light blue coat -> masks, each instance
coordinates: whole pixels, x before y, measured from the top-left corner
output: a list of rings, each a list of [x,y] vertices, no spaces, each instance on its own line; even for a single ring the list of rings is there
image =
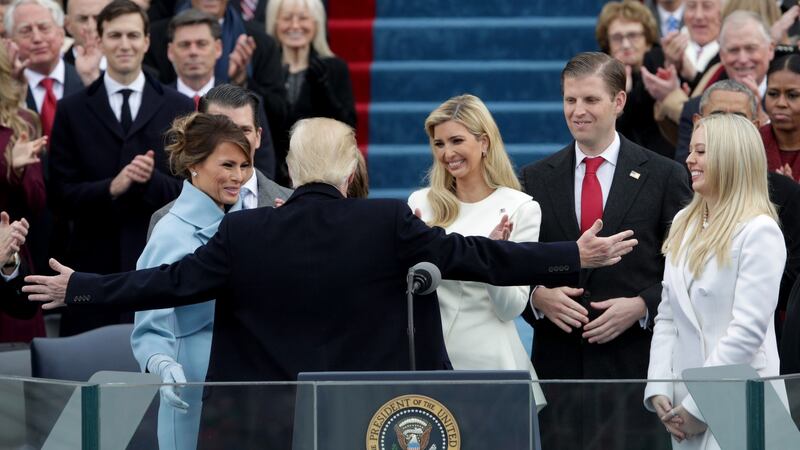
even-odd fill
[[[146,370],[148,359],[158,353],[172,357],[181,364],[188,382],[204,382],[208,366],[214,318],[214,300],[203,303],[179,307],[137,312],[131,342],[133,352],[142,370]],[[216,232],[225,213],[211,198],[185,180],[181,193],[167,214],[157,223],[144,250],[137,263],[137,269],[152,267],[177,261],[208,241]],[[189,404],[188,414],[179,413],[165,402],[161,402],[159,410],[158,437],[160,449],[196,449],[202,402],[202,386],[180,388],[181,398]],[[241,208],[241,199],[231,208],[231,212]]]

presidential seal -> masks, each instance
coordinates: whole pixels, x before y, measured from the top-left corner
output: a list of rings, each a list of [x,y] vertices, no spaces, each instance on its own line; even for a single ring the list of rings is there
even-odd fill
[[[379,408],[370,421],[366,437],[366,450],[459,450],[461,445],[459,428],[455,418],[445,406],[430,397],[414,394],[397,397],[387,402]]]

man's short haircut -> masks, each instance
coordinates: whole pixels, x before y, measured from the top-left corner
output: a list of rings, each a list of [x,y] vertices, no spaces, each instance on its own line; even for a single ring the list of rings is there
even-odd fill
[[[726,35],[726,31],[730,30],[735,33],[740,33],[741,28],[749,24],[756,24],[765,45],[769,45],[772,41],[769,27],[762,17],[755,12],[743,10],[739,10],[733,12],[725,18],[722,24],[718,40],[721,52],[724,48],[724,40]]]
[[[137,14],[141,17],[143,24],[143,31],[145,36],[149,35],[149,20],[147,14],[135,3],[129,0],[114,0],[104,7],[99,14],[97,18],[97,28],[98,36],[102,36],[104,24],[124,15],[133,14]]]
[[[621,91],[626,91],[626,78],[624,65],[619,61],[604,53],[598,52],[585,52],[580,53],[569,60],[561,74],[561,92],[564,93],[564,80],[567,78],[580,78],[593,75],[599,75],[608,89],[612,99]]]
[[[183,11],[171,19],[168,26],[168,42],[173,42],[176,29],[183,27],[197,25],[206,25],[209,27],[212,37],[216,40],[221,39],[222,33],[220,24],[216,17],[202,11],[195,9],[188,9]]]
[[[733,92],[741,93],[747,96],[751,111],[751,119],[754,119],[758,117],[758,100],[751,90],[741,83],[737,81],[729,79],[716,82],[706,89],[702,95],[699,105],[699,109],[701,114],[710,101],[711,95],[714,91]]]
[[[59,4],[52,0],[16,0],[6,9],[3,20],[6,34],[7,37],[12,35],[15,23],[14,22],[14,13],[17,7],[24,4],[29,4],[38,5],[49,10],[54,21],[59,28],[63,27],[64,23],[64,14],[63,10]]]
[[[230,84],[224,84],[213,87],[200,100],[198,106],[198,111],[203,112],[207,112],[210,104],[215,104],[219,106],[230,108],[240,108],[246,106],[251,108],[255,128],[263,127],[259,119],[258,111],[261,106],[261,101],[258,95],[251,91],[245,88]]]

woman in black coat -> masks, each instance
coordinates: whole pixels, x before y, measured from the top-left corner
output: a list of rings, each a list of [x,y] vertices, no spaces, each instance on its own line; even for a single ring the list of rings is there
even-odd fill
[[[355,128],[356,122],[355,105],[347,63],[333,54],[328,45],[326,34],[326,15],[324,6],[321,0],[272,0],[267,4],[266,21],[266,32],[280,43],[282,51],[282,59],[284,67],[284,78],[289,106],[289,112],[286,125],[285,142],[276,142],[276,154],[279,169],[285,169],[285,156],[288,145],[288,131],[297,120],[312,117],[326,117],[338,120]]]

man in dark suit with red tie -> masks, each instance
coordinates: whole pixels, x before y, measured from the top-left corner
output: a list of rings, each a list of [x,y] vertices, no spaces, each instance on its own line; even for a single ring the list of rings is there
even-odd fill
[[[73,222],[73,232],[67,250],[66,260],[82,269],[105,273],[133,269],[144,246],[149,219],[153,212],[176,197],[180,190],[180,181],[170,173],[164,147],[163,133],[177,116],[190,112],[195,108],[191,100],[160,84],[142,72],[141,63],[149,42],[147,17],[135,3],[125,0],[115,0],[103,9],[98,18],[98,32],[108,63],[107,71],[87,88],[59,102],[51,143],[51,177],[49,191],[55,209]],[[90,317],[72,317],[67,313],[62,318],[61,335],[68,335],[120,321],[118,315],[105,313]]]
[[[540,241],[547,242],[575,239],[598,217],[604,220],[603,234],[631,228],[641,244],[619,264],[608,268],[581,271],[579,284],[567,286],[534,286],[531,297],[532,308],[525,315],[535,328],[533,363],[540,379],[646,379],[652,326],[660,299],[664,260],[659,249],[674,215],[690,199],[691,191],[686,170],[677,163],[633,143],[615,131],[615,122],[626,102],[625,71],[621,63],[602,53],[582,53],[570,59],[562,73],[562,88],[565,119],[575,141],[552,156],[522,168],[523,189],[540,204],[542,211]],[[543,386],[549,405],[540,414],[543,448],[608,449],[660,448],[650,429],[658,423],[643,423],[640,411],[644,386],[636,385],[581,388],[574,385],[547,385]]]

